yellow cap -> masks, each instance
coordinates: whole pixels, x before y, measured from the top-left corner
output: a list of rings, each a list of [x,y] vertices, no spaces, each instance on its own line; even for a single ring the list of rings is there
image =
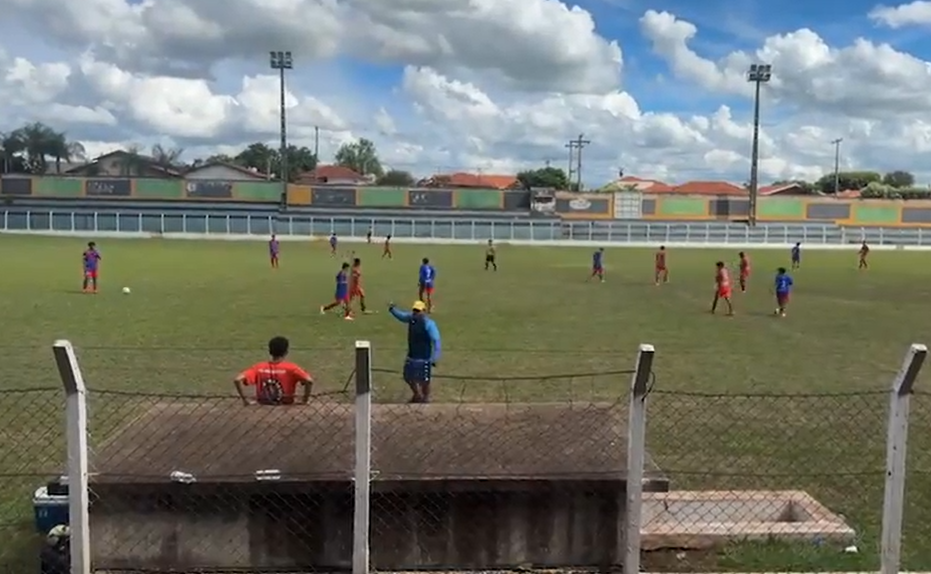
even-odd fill
[[[415,301],[412,305],[412,309],[415,311],[425,311],[427,307],[425,303],[423,301],[417,300],[419,301]]]

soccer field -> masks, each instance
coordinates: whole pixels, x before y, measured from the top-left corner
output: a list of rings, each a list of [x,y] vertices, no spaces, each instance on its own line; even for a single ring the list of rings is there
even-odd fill
[[[407,306],[415,299],[418,261],[428,256],[438,269],[435,318],[443,336],[444,354],[436,373],[434,401],[625,401],[630,377],[598,374],[632,368],[638,343],[656,345],[655,386],[650,398],[648,446],[658,465],[669,473],[673,488],[762,488],[806,490],[847,519],[860,535],[860,554],[843,554],[837,548],[745,545],[682,564],[659,561],[654,567],[752,570],[877,568],[884,463],[886,390],[910,342],[931,342],[931,253],[873,252],[869,271],[857,272],[855,247],[848,252],[805,251],[787,318],[775,318],[771,283],[776,267],[788,264],[788,251],[750,251],[754,271],[748,294],[735,293],[736,317],[710,316],[715,260],[737,266],[737,250],[669,250],[670,283],[657,288],[652,281],[653,251],[609,247],[606,253],[607,283],[587,283],[591,248],[499,247],[499,272],[483,272],[483,246],[395,245],[395,259],[381,260],[381,245],[345,244],[336,260],[323,243],[283,243],[280,270],[271,271],[263,242],[101,240],[101,291],[97,296],[80,293],[82,239],[0,236],[0,325],[0,412],[9,440],[0,441],[0,466],[20,475],[38,474],[25,443],[46,440],[41,429],[60,424],[58,405],[19,390],[59,385],[49,345],[59,337],[74,342],[89,388],[152,393],[233,394],[231,379],[241,368],[264,358],[267,338],[280,334],[292,339],[292,359],[312,371],[322,390],[342,390],[351,374],[355,339],[371,340],[376,368],[397,371],[404,356],[405,328],[385,312],[388,301]],[[931,396],[920,394],[913,405],[904,567],[931,568],[931,522],[931,476]],[[362,259],[369,306],[379,312],[348,322],[317,310],[332,299],[334,276],[351,249]],[[29,519],[22,503],[40,479],[17,477],[0,491],[0,521],[19,532]],[[408,393],[397,375],[375,373],[376,401],[404,402]],[[931,392],[927,369],[916,388]],[[10,571],[0,550],[0,572]]]

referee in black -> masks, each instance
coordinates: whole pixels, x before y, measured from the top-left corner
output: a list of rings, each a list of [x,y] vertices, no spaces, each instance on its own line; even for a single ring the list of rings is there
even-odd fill
[[[441,343],[440,334],[435,322],[427,315],[425,302],[419,300],[414,302],[410,312],[400,310],[393,304],[388,305],[390,314],[398,320],[408,325],[408,348],[403,370],[404,379],[413,392],[409,403],[428,403],[430,399],[430,385],[432,378],[432,369],[440,357],[441,351]]]

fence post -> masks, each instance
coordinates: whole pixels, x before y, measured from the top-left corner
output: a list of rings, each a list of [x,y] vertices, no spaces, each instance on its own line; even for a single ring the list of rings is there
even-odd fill
[[[901,560],[901,539],[904,508],[906,470],[906,457],[910,399],[915,381],[927,355],[927,347],[922,344],[913,344],[909,349],[893,382],[890,395],[890,407],[888,417],[885,487],[882,522],[881,555],[881,574],[898,574]]]
[[[355,379],[356,385],[355,408],[355,450],[353,544],[352,574],[368,574],[370,566],[370,504],[372,437],[372,390],[371,345],[369,341],[357,341],[355,345]]]
[[[642,502],[646,441],[646,400],[655,352],[654,346],[647,344],[640,344],[635,369],[632,379],[629,400],[628,425],[626,501],[625,510],[626,516],[624,535],[625,539],[624,574],[640,574],[641,527],[642,523]]]
[[[91,574],[89,512],[88,459],[86,387],[72,344],[66,340],[57,340],[52,347],[57,368],[66,393],[67,482],[69,498],[71,569],[71,574]]]

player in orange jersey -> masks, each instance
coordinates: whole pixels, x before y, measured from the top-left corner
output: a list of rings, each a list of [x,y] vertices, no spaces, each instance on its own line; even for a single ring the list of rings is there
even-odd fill
[[[715,279],[716,285],[716,290],[714,299],[711,308],[712,315],[716,312],[719,301],[723,300],[728,308],[727,315],[732,316],[734,312],[731,300],[732,294],[732,289],[728,270],[727,270],[723,261],[716,262],[716,275]]]
[[[365,301],[365,293],[362,284],[362,277],[361,260],[358,258],[354,258],[350,276],[350,286],[349,290],[350,306],[354,300],[359,299],[360,309],[362,313],[367,313],[367,309]]]
[[[383,250],[382,259],[386,258],[391,259],[393,258],[392,253],[391,247],[391,243],[392,235],[387,235],[384,242],[384,246]]]
[[[668,281],[668,271],[666,263],[666,253],[665,246],[661,246],[655,255],[655,273],[654,275],[655,285],[659,286],[661,282],[666,284]]]
[[[866,241],[863,241],[859,250],[858,255],[859,259],[858,264],[858,270],[864,270],[868,269],[868,265],[867,258],[869,254],[870,249]]]
[[[741,292],[747,292],[747,286],[751,273],[751,264],[748,255],[744,252],[739,252],[739,284]]]

